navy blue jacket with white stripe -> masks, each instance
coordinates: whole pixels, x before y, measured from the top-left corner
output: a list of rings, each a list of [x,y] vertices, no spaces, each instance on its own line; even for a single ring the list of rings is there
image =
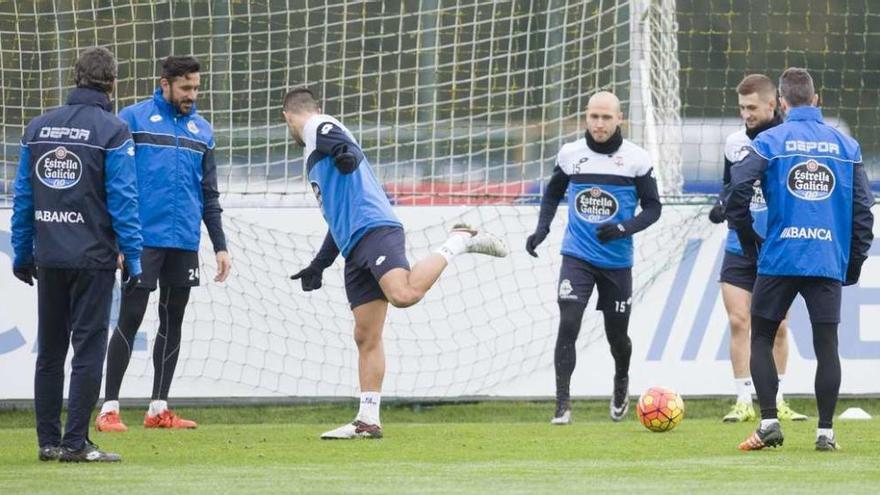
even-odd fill
[[[138,215],[138,199],[132,138],[126,125],[111,113],[112,107],[108,94],[95,89],[77,88],[71,91],[66,105],[50,111],[32,120],[27,127],[22,138],[18,173],[15,181],[12,226],[12,242],[15,254],[14,267],[36,264],[40,268],[115,270],[119,249],[124,254],[129,273],[139,274],[142,245]]]
[[[216,167],[214,156],[215,142],[211,125],[193,109],[186,115],[180,114],[176,108],[164,99],[161,88],[157,88],[153,97],[122,109],[119,116],[130,128],[135,144],[135,157],[140,198],[140,220],[143,227],[144,247],[173,248],[198,252],[200,240],[200,224],[204,220],[215,251],[226,251],[226,241],[222,226]]]
[[[752,142],[750,154],[731,168],[731,190],[726,209],[729,224],[739,231],[747,230],[752,223],[749,205],[755,180],[760,180],[768,211],[766,238],[759,253],[758,274],[774,276],[808,276],[835,279],[847,283],[855,283],[862,263],[867,257],[873,237],[872,196],[859,145],[854,139],[825,124],[819,108],[802,106],[790,109],[784,123],[762,133]]]

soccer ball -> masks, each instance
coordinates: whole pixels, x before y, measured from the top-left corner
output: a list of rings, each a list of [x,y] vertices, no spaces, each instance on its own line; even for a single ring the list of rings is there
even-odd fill
[[[664,387],[651,387],[640,396],[636,409],[639,420],[646,428],[654,432],[665,432],[673,429],[682,421],[685,411],[684,403],[681,397],[674,390]]]

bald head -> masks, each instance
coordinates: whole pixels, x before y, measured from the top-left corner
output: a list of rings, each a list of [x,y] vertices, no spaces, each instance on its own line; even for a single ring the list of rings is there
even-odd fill
[[[599,143],[603,143],[612,137],[619,127],[623,120],[623,116],[619,99],[613,93],[606,91],[601,91],[594,94],[588,101],[586,121],[587,130],[590,134],[593,140]]]
[[[610,92],[606,91],[600,91],[591,96],[588,102],[588,112],[591,108],[606,109],[616,113],[620,113],[620,102],[617,96]]]

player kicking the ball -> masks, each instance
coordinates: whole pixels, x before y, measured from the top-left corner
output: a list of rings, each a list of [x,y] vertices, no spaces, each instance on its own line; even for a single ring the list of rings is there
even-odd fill
[[[360,408],[355,421],[320,435],[324,439],[382,438],[382,430],[379,416],[381,391],[385,370],[385,358],[382,333],[389,302],[399,308],[409,307],[421,300],[453,258],[460,253],[476,253],[499,257],[507,257],[507,247],[500,238],[467,225],[456,225],[445,243],[432,254],[410,267],[406,257],[404,231],[370,165],[352,134],[336,119],[322,113],[314,94],[306,88],[296,88],[286,94],[283,104],[283,114],[292,136],[299,145],[304,146],[308,178],[329,227],[329,231],[316,257],[307,267],[290,278],[300,280],[304,292],[321,288],[323,270],[331,265],[340,252],[345,258],[345,290],[355,321],[354,336],[359,355]]]

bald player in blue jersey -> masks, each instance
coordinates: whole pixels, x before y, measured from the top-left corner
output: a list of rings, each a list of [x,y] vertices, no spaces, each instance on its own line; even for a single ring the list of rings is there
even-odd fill
[[[615,364],[613,391],[609,407],[612,421],[623,421],[629,406],[629,371],[632,348],[628,327],[632,298],[633,235],[659,220],[661,205],[650,157],[645,150],[622,137],[620,126],[623,121],[619,100],[613,93],[602,91],[592,96],[588,102],[584,137],[562,146],[552,176],[545,189],[536,230],[527,240],[526,251],[537,258],[536,248],[547,236],[560,201],[568,194],[568,221],[561,251],[563,258],[558,289],[560,320],[554,358],[556,377],[556,410],[550,424],[567,426],[572,420],[570,381],[576,362],[575,344],[581,327],[583,314],[594,287],[598,290],[597,310],[603,311],[605,332]],[[642,210],[636,213],[637,204]]]
[[[731,168],[731,186],[725,213],[730,226],[735,227],[744,255],[757,260],[758,270],[751,305],[751,350],[750,367],[761,410],[760,426],[739,445],[740,450],[756,450],[783,445],[783,435],[779,422],[776,398],[778,379],[772,350],[776,331],[797,294],[804,298],[809,313],[817,362],[815,392],[819,417],[815,448],[821,451],[837,451],[838,445],[832,425],[841,379],[837,330],[840,319],[842,285],[856,284],[873,239],[872,197],[859,145],[855,140],[824,123],[811,76],[805,69],[789,68],[780,76],[779,91],[785,122],[758,135],[751,144],[748,156]],[[763,237],[755,231],[749,207],[755,180],[760,180],[768,212],[766,232]]]
[[[349,130],[335,118],[322,113],[314,94],[308,88],[297,88],[288,92],[283,101],[283,114],[293,139],[304,148],[309,181],[329,228],[322,246],[311,264],[290,278],[300,280],[304,291],[321,288],[323,270],[330,267],[340,252],[345,259],[345,290],[355,321],[354,336],[359,355],[360,409],[354,422],[321,434],[323,439],[382,438],[379,409],[385,362],[382,334],[389,301],[395,307],[406,308],[420,301],[457,254],[476,253],[499,257],[507,256],[508,249],[500,238],[464,224],[455,225],[446,243],[411,268],[406,258],[404,230],[359,144]]]

